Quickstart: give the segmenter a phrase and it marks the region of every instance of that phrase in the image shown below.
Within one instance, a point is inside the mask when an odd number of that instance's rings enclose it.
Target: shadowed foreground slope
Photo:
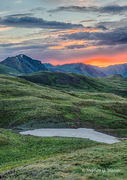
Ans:
[[[93,180],[104,180],[108,179],[113,180],[126,180],[127,174],[126,168],[127,156],[127,141],[125,141],[111,145],[106,145],[87,140],[88,139],[63,138],[41,138],[25,136],[17,135],[13,133],[0,129],[0,143],[1,147],[0,151],[1,173],[1,178],[9,180],[45,180],[73,180],[71,179],[78,180]],[[11,171],[6,172],[10,169]]]
[[[88,140],[89,139],[68,138],[57,138],[59,137],[53,138],[44,138],[29,136],[24,136],[17,134],[13,133],[10,131],[2,129],[0,129],[0,173],[11,169],[19,166],[32,163],[41,159],[43,159],[51,157],[56,156],[59,154],[61,154],[73,152],[76,150],[94,146],[101,144],[96,142]]]

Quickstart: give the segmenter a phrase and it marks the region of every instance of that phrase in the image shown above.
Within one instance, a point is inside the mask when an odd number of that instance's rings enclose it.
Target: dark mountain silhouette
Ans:
[[[12,68],[16,70],[21,73],[31,73],[40,71],[47,70],[47,69],[44,64],[43,65],[40,61],[36,60],[33,59],[25,55],[21,54],[20,55],[13,57],[9,57],[3,61],[2,60],[1,64]]]

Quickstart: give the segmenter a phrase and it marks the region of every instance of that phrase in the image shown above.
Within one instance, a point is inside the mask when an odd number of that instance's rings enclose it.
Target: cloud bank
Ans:
[[[48,21],[41,18],[26,16],[20,17],[22,16],[14,15],[10,15],[12,16],[0,17],[0,25],[15,27],[28,28],[36,28],[53,29],[68,29],[81,28],[84,26],[80,24],[75,24],[62,22],[52,21]]]
[[[92,6],[86,7],[88,6],[61,6],[55,9],[49,10],[50,13],[53,12],[51,13],[64,11],[73,12],[82,12],[80,13],[91,12],[106,13],[114,14],[125,13],[127,12],[127,6],[113,5],[111,6],[103,6],[105,7]]]

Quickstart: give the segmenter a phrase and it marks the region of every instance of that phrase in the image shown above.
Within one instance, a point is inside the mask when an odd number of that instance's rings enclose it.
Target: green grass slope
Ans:
[[[11,75],[18,76],[20,73],[16,70],[7,66],[3,65],[0,64],[0,74],[6,74]]]
[[[127,97],[127,78],[125,78],[118,74],[119,75],[114,75],[106,78],[102,78],[101,81],[104,81],[106,85],[107,85],[109,86],[111,91],[110,92],[120,95],[124,97]]]
[[[116,95],[111,93],[106,93],[88,92],[75,90],[65,91],[58,89],[54,89],[50,87],[46,86],[40,86],[20,78],[3,75],[0,75],[0,127],[7,128],[25,129],[29,129],[45,127],[92,127],[96,129],[120,136],[127,136],[127,110],[127,99]]]
[[[127,79],[126,79],[119,75],[115,75],[107,78],[93,78],[82,75],[75,74],[71,73],[51,72],[39,72],[31,74],[22,76],[20,77],[23,78],[29,81],[33,82],[37,84],[43,85],[47,85],[51,87],[57,88],[72,89],[84,90],[90,92],[99,92],[114,93],[118,95],[120,95],[124,97],[127,97]]]
[[[44,138],[29,136],[24,136],[17,134],[13,133],[10,131],[2,129],[0,129],[0,172],[3,172],[19,166],[32,163],[41,159],[45,159],[51,157],[59,155],[57,154],[62,154],[66,153],[73,152],[76,150],[90,147],[101,144],[96,142],[85,139],[71,138]]]
[[[17,135],[8,131],[0,129],[0,168],[0,175],[1,179],[10,180],[52,180],[56,179],[61,180],[104,180],[108,179],[113,180],[126,180],[127,174],[126,168],[127,164],[127,141],[125,141],[111,145],[106,145],[87,140],[88,139],[58,138],[40,138],[29,136],[25,136]]]

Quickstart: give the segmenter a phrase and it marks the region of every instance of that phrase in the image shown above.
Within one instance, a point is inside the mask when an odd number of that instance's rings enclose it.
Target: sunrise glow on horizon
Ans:
[[[92,59],[90,64],[88,61],[88,63],[84,61],[78,60],[80,61],[72,61],[68,63],[69,62],[59,63],[54,63],[56,62],[49,63],[55,66],[59,65],[70,64],[82,63],[83,64],[95,66],[100,67],[106,67],[114,65],[127,64],[127,60],[125,61],[124,61],[117,63],[106,63],[108,64],[104,63],[105,64],[100,63],[102,64],[94,62],[94,59],[92,63]],[[106,58],[105,60],[107,60]],[[43,64],[43,61],[42,62]]]
[[[122,53],[124,54],[121,54],[110,57],[105,56],[101,57],[97,56],[99,57],[94,57],[90,59],[84,59],[86,60],[81,59],[73,60],[74,59],[70,60],[67,60],[61,63],[60,63],[58,59],[58,61],[54,60],[53,59],[51,64],[54,65],[59,65],[68,64],[77,63],[81,63],[95,66],[102,67],[106,67],[112,65],[120,64],[124,64],[127,63],[127,60],[126,53]],[[43,61],[42,62],[43,64]]]

